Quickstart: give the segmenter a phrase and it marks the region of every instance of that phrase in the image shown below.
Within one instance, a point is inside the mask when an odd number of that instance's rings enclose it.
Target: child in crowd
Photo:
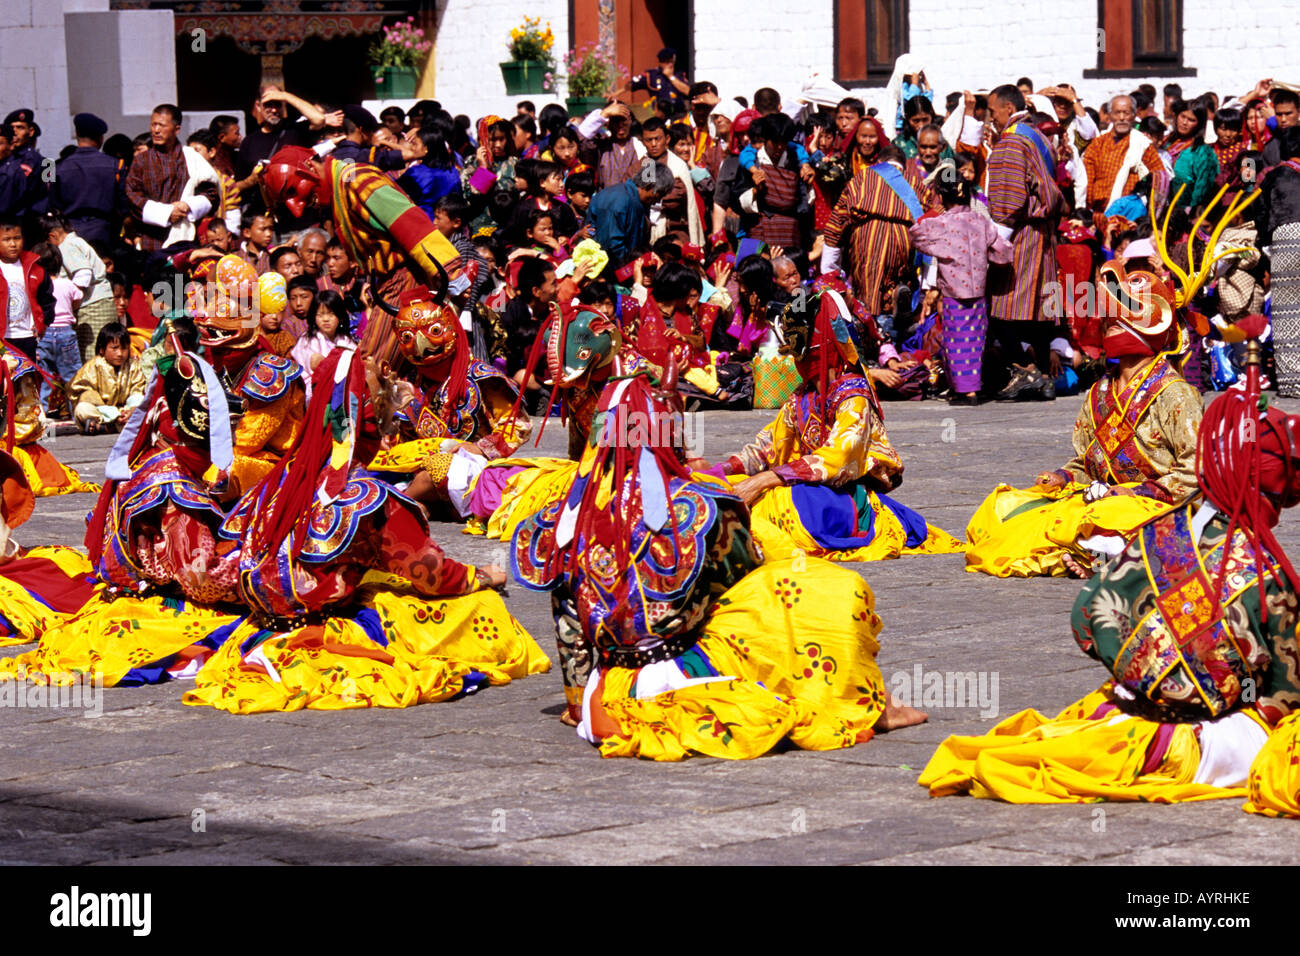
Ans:
[[[517,168],[517,174],[525,183],[525,194],[516,207],[516,221],[522,226],[530,221],[535,211],[546,211],[552,213],[552,233],[561,242],[567,240],[577,231],[578,225],[575,213],[562,201],[565,187],[561,167],[555,163],[539,160],[521,164]]]
[[[112,292],[116,320],[125,325],[128,321],[129,291],[125,277],[119,273],[110,273],[108,278]]]
[[[21,226],[17,219],[0,216],[0,307],[0,321],[5,322],[0,338],[35,362],[37,355],[38,334],[44,330],[45,317],[53,312],[51,285],[34,252],[25,250]]]
[[[565,183],[565,194],[568,205],[578,220],[585,220],[595,189],[594,175],[590,172],[584,171],[570,174]],[[583,238],[589,238],[594,235],[594,229],[590,233],[584,234]]]
[[[75,373],[68,385],[68,396],[78,426],[84,434],[95,434],[103,430],[118,430],[130,413],[143,399],[146,384],[142,364],[131,357],[129,332],[120,322],[112,322],[101,329],[97,336],[95,357]]]
[[[240,249],[240,255],[252,264],[259,275],[271,270],[269,247],[274,237],[274,223],[271,216],[264,214],[253,216],[243,230],[243,239]]]
[[[554,216],[552,211],[536,209],[529,213],[522,226],[521,247],[529,248],[548,257],[554,262],[558,263],[568,258],[569,253],[564,244],[554,233]]]
[[[942,160],[934,183],[944,211],[940,214],[923,218],[908,230],[917,252],[933,256],[937,264],[937,284],[942,297],[942,343],[954,395],[953,404],[978,405],[981,384],[982,358],[988,323],[984,297],[988,263],[1010,264],[1013,253],[1011,245],[1001,237],[993,223],[971,208],[971,185],[959,174],[953,160]]]
[[[324,290],[315,297],[306,319],[308,328],[307,332],[294,346],[290,356],[304,369],[310,400],[311,375],[319,363],[337,347],[356,348],[356,343],[348,333],[348,313],[343,298],[336,292]]]
[[[284,327],[287,310],[292,308],[291,292],[286,288],[285,296],[289,303],[284,310],[278,311],[263,309],[258,312],[262,337],[270,344],[273,352],[279,356],[288,357],[299,337]],[[297,320],[305,330],[307,324],[302,320]]]
[[[65,388],[82,364],[76,329],[76,311],[83,298],[83,292],[70,278],[63,274],[63,263],[59,248],[52,243],[42,242],[32,248],[39,266],[49,278],[54,303],[52,314],[40,339],[37,351],[39,364]],[[65,407],[63,397],[55,398],[50,382],[42,382],[40,389],[42,402],[50,418],[63,419],[70,417],[69,409]]]

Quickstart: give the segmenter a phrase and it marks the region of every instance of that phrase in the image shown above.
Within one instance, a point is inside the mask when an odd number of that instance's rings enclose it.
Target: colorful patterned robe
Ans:
[[[1028,131],[1017,132],[1022,123],[1008,127],[990,153],[987,165],[989,210],[994,222],[1012,229],[1013,260],[1011,265],[989,269],[990,318],[1020,321],[1054,321],[1050,310],[1044,315],[1045,285],[1056,280],[1055,235],[1056,224],[1065,208],[1064,200],[1054,180],[1054,173]]]
[[[226,495],[231,499],[248,490],[273,469],[283,455],[295,444],[305,416],[305,395],[302,369],[292,360],[259,350],[241,371],[219,371],[232,414],[240,416],[232,429],[234,458]]]
[[[420,505],[355,465],[341,494],[325,502],[319,494],[313,498],[311,518],[298,557],[290,556],[292,533],[270,554],[254,554],[245,549],[240,556],[239,591],[241,599],[253,609],[277,616],[295,616],[347,602],[370,570],[403,578],[403,583],[425,598],[469,593],[478,588],[473,568],[446,557],[429,535],[428,524]],[[249,515],[262,496],[276,493],[263,487],[256,498],[251,492],[236,505],[218,531],[227,541],[240,541],[246,536]]]
[[[836,248],[847,247],[848,261],[844,270],[852,277],[855,294],[873,316],[892,310],[889,294],[908,265],[910,250],[908,229],[916,222],[912,212],[879,173],[868,166],[859,170],[840,195],[833,209],[824,234],[825,246]],[[925,188],[910,162],[903,171],[904,177],[920,198]]]
[[[1197,490],[1195,463],[1198,432],[1203,414],[1202,396],[1177,373],[1163,357],[1156,359],[1133,379],[1124,393],[1116,394],[1114,382],[1109,376],[1092,385],[1076,420],[1073,433],[1074,458],[1057,474],[1075,482],[1137,483],[1136,493],[1167,503],[1176,501]]]
[[[438,263],[446,270],[453,295],[469,289],[470,278],[465,275],[465,264],[454,244],[435,229],[429,217],[383,172],[367,163],[345,162],[329,158],[325,161],[332,192],[332,213],[338,236],[350,250],[351,259],[363,273],[376,277],[374,294],[390,303],[396,303],[402,291],[422,284],[441,285]],[[370,310],[361,343],[364,353],[396,363],[396,341],[392,331],[392,316],[377,304]]]
[[[490,461],[509,457],[529,438],[532,424],[523,408],[513,420],[511,414],[518,392],[516,386],[493,366],[472,359],[468,369],[464,395],[456,409],[447,411],[448,382],[433,383],[420,401],[415,401],[402,413],[404,441],[389,450],[380,452],[369,465],[372,470],[410,474],[421,468],[428,472],[441,492],[446,493],[448,473],[456,453],[445,449],[445,442],[450,439],[467,446],[469,451]]]
[[[695,642],[698,630],[725,591],[762,563],[762,556],[749,533],[746,509],[732,493],[715,485],[673,478],[668,482],[676,539],[669,527],[658,533],[645,528],[639,509],[627,514],[632,560],[627,570],[617,570],[610,540],[589,541],[581,536],[574,549],[579,561],[576,570],[554,568],[549,560],[556,548],[556,528],[568,495],[562,496],[520,524],[512,538],[511,567],[515,580],[531,591],[551,591],[561,669],[570,708],[580,708],[583,692],[594,667],[608,652],[670,645],[674,656],[688,650]],[[597,501],[612,510],[613,495],[606,493]],[[589,470],[596,449],[591,446],[583,460]]]
[[[1245,535],[1238,531],[1227,548],[1228,517],[1215,510],[1196,543],[1190,531],[1203,498],[1196,498],[1184,506],[1153,519],[1138,529],[1124,551],[1084,585],[1072,612],[1073,635],[1084,652],[1108,665],[1118,683],[1151,702],[1162,719],[1187,721],[1218,716],[1238,706],[1250,707],[1271,726],[1300,707],[1300,650],[1296,638],[1300,601],[1284,575],[1265,574],[1264,617],[1260,617],[1259,568]],[[1226,549],[1230,566],[1216,607],[1212,596]],[[1244,680],[1255,681],[1247,694]]]
[[[115,486],[105,525],[103,548],[97,571],[105,582],[137,597],[145,587],[177,589],[187,598],[204,605],[236,600],[237,556],[233,548],[219,547],[215,532],[225,515],[207,487],[189,472],[168,448],[152,448],[133,463],[131,477]]]
[[[829,425],[818,416],[815,383],[803,383],[783,406],[777,418],[760,432],[754,441],[728,460],[725,466],[726,473],[752,475],[767,470],[775,472],[787,484],[794,482],[823,483],[836,488],[864,479],[879,490],[889,490],[900,484],[904,465],[888,437],[874,390],[869,380],[858,374],[847,374],[832,383],[825,404]]]

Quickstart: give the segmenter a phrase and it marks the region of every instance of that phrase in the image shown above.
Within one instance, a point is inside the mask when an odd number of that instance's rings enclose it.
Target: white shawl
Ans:
[[[163,245],[167,246],[177,242],[194,240],[196,234],[196,223],[211,211],[213,203],[205,197],[197,194],[198,188],[205,183],[213,183],[220,195],[221,187],[219,175],[213,167],[191,147],[185,146],[183,150],[187,168],[188,178],[178,200],[186,203],[190,211],[185,218],[172,225]],[[168,226],[173,203],[146,200],[141,217],[145,223],[157,226]]]

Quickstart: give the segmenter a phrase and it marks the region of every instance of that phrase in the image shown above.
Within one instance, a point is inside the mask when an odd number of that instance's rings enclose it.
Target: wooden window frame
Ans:
[[[1135,53],[1134,48],[1140,29],[1142,0],[1119,0],[1097,0],[1098,34],[1097,68],[1083,70],[1084,78],[1195,77],[1198,70],[1183,66],[1183,26],[1184,0],[1167,0],[1171,13],[1173,50],[1169,54],[1155,55]],[[1127,51],[1126,64],[1107,66],[1105,45],[1100,40],[1107,35],[1106,9],[1108,5],[1114,8],[1124,6],[1124,46]]]
[[[835,0],[833,8],[834,62],[833,78],[836,83],[848,87],[885,87],[893,73],[894,63],[898,56],[908,52],[910,47],[910,0],[884,0],[892,5],[898,28],[898,35],[894,37],[894,48],[887,63],[873,65],[870,61],[870,47],[869,38],[872,34],[872,19],[871,0],[862,0],[864,31],[862,38],[866,65],[864,76],[846,77],[841,56],[841,3],[856,0]]]

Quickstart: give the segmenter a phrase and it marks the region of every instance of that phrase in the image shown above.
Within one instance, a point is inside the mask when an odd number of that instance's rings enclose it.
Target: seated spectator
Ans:
[[[526,395],[530,412],[536,410],[536,402],[540,399],[541,381],[535,373],[542,369],[526,369],[527,357],[542,323],[548,316],[551,303],[556,302],[557,288],[554,264],[549,259],[533,255],[525,255],[510,263],[515,294],[506,305],[501,321],[506,336],[504,370]]]
[[[143,400],[146,383],[143,368],[131,355],[130,336],[125,326],[118,322],[110,322],[99,331],[95,345],[95,357],[74,373],[68,385],[68,397],[79,429],[86,434],[95,434],[103,430],[119,430],[129,413]]]
[[[560,245],[567,246],[578,228],[576,215],[561,198],[564,191],[564,179],[559,165],[541,160],[525,163],[522,159],[517,168],[518,175],[524,184],[524,195],[515,208],[515,221],[512,227],[521,235],[533,220],[533,212],[550,212],[553,235]]]
[[[411,164],[398,180],[398,186],[402,188],[416,205],[432,219],[436,203],[447,194],[460,194],[460,179],[455,167],[451,153],[446,141],[444,127],[439,123],[433,122],[421,128],[418,134],[417,161]]]
[[[596,193],[589,206],[587,221],[594,227],[596,241],[610,256],[611,264],[625,263],[649,241],[649,205],[668,195],[674,185],[673,175],[666,166],[647,159],[643,164],[641,172],[632,178]]]
[[[274,238],[274,220],[268,214],[259,214],[251,217],[243,227],[242,237],[239,254],[253,265],[259,275],[272,270],[269,248]]]

